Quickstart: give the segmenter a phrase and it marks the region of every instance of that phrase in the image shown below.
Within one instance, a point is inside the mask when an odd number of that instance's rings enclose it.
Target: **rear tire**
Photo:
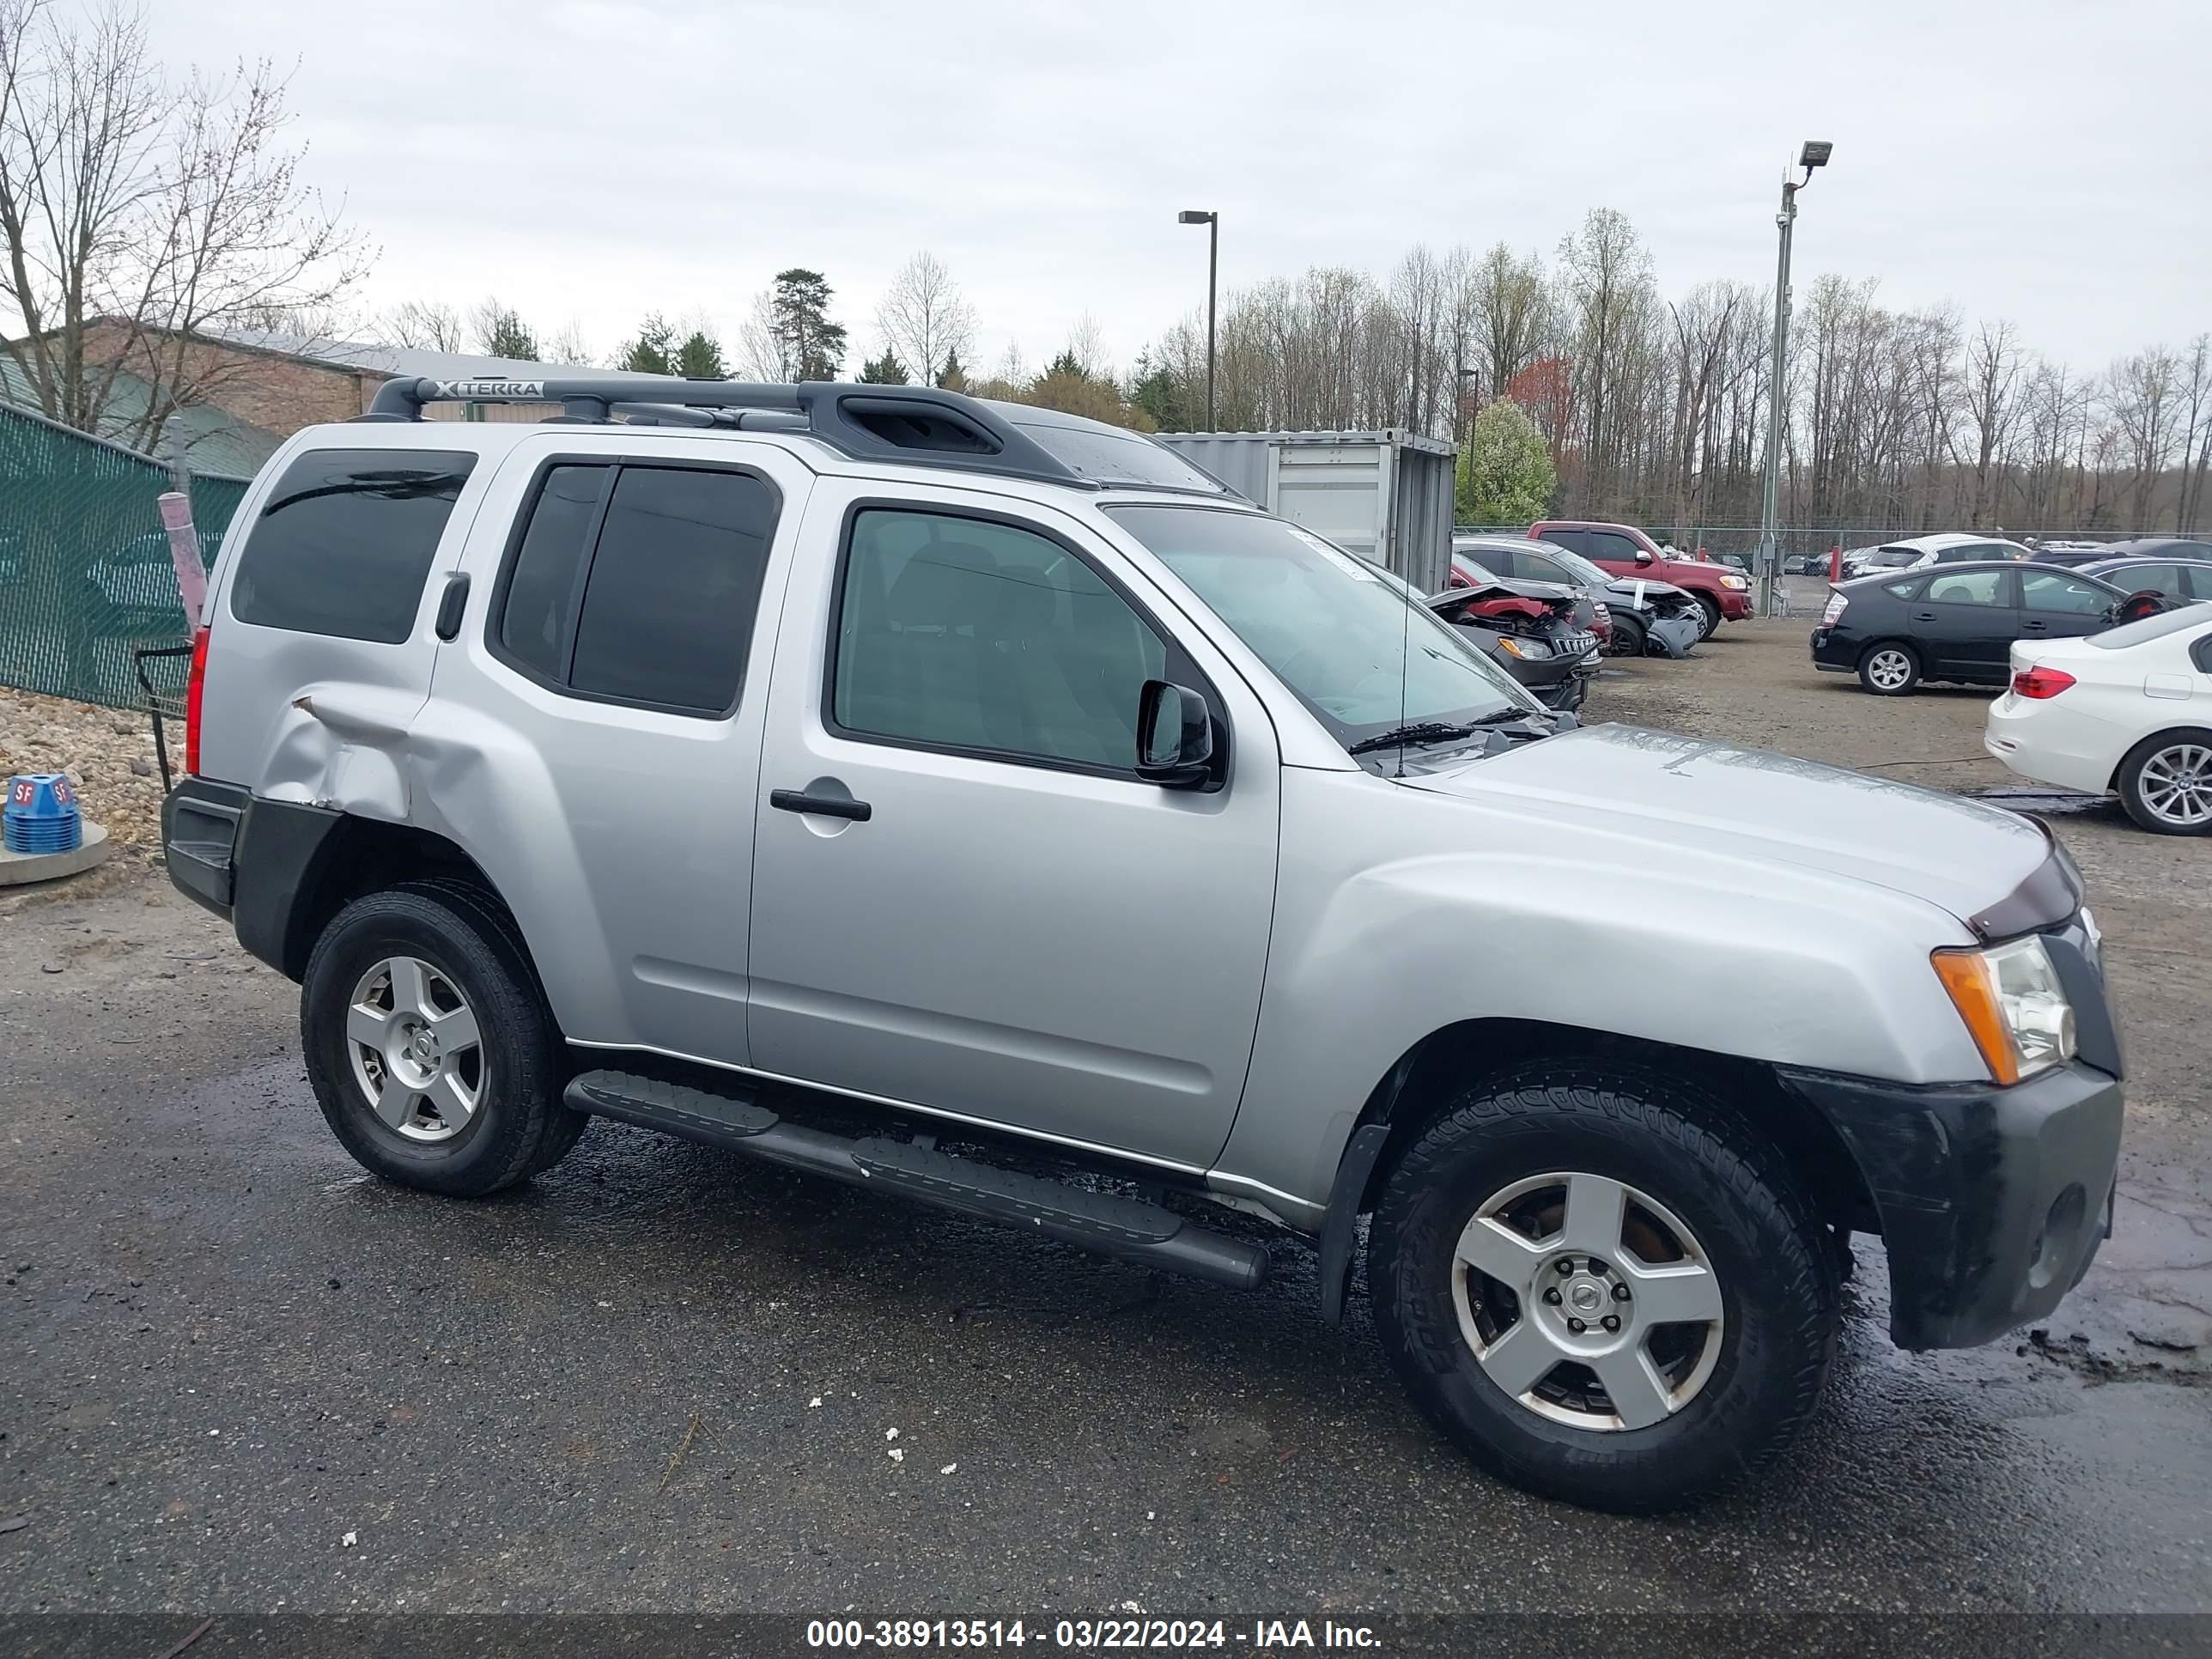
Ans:
[[[562,1045],[515,924],[495,899],[465,882],[427,880],[370,894],[350,903],[326,927],[308,959],[301,996],[303,1055],[319,1104],[334,1134],[365,1170],[400,1184],[456,1198],[484,1196],[550,1167],[576,1143],[589,1121],[562,1105]]]
[[[2114,780],[2124,809],[2137,825],[2154,833],[2178,836],[2212,835],[2212,730],[2183,729],[2154,734],[2131,749],[2118,767]]]
[[[1907,696],[1916,690],[1922,678],[1921,660],[1913,647],[1899,640],[1877,641],[1862,654],[1856,672],[1863,689],[1873,695],[1887,696]]]
[[[1835,1245],[1778,1151],[1721,1101],[1651,1073],[1537,1061],[1470,1088],[1410,1146],[1389,1176],[1373,1218],[1367,1276],[1380,1336],[1406,1388],[1437,1425],[1486,1472],[1545,1496],[1598,1509],[1643,1513],[1679,1507],[1735,1485],[1772,1460],[1815,1408],[1832,1357],[1839,1322]]]

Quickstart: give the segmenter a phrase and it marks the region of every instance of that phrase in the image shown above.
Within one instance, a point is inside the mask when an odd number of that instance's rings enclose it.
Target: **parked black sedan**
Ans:
[[[1809,641],[1814,665],[1823,672],[1856,673],[1864,690],[1880,696],[1905,696],[1925,680],[2002,686],[2009,677],[2009,650],[2014,641],[2089,635],[2164,606],[2158,598],[2130,591],[2074,570],[2015,561],[1932,566],[1902,576],[1872,575],[1837,586]]]

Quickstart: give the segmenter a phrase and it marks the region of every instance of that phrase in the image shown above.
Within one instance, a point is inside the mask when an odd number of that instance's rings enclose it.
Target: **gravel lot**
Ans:
[[[1271,1284],[1248,1297],[1160,1278],[601,1122],[558,1170],[497,1201],[456,1206],[376,1184],[337,1150],[312,1104],[295,1056],[295,994],[147,869],[122,861],[60,891],[0,898],[0,1301],[12,1343],[0,1376],[0,1617],[58,1611],[179,1614],[131,1640],[150,1658],[210,1611],[419,1609],[1048,1616],[1137,1605],[1159,1616],[1463,1618],[1530,1608],[1601,1615],[1694,1612],[1707,1630],[1780,1613],[2212,1612],[2212,1320],[2211,1071],[2211,844],[2150,838],[2099,807],[2051,815],[2094,886],[2136,1066],[2118,1235],[2049,1332],[1972,1353],[1906,1357],[1887,1346],[1878,1252],[1862,1247],[1843,1359],[1822,1414],[1787,1468],[1760,1491],[1667,1522],[1589,1516],[1535,1501],[1476,1476],[1413,1416],[1359,1312],[1342,1328],[1318,1320],[1310,1255],[1285,1246]],[[1885,703],[1808,669],[1802,622],[1732,626],[1689,662],[1633,664],[1601,681],[1589,713],[1846,762],[1959,789],[2003,781],[1978,750],[1982,697],[1942,692]]]

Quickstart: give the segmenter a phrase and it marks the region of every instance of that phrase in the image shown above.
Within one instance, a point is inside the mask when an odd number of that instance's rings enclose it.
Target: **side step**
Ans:
[[[744,1093],[714,1092],[610,1071],[580,1074],[568,1086],[564,1102],[572,1110],[618,1119],[771,1163],[880,1190],[943,1209],[1031,1230],[1072,1245],[1241,1290],[1254,1289],[1263,1280],[1270,1261],[1263,1246],[1200,1228],[1164,1206],[1118,1195],[1098,1194],[886,1137],[845,1138],[787,1122]]]

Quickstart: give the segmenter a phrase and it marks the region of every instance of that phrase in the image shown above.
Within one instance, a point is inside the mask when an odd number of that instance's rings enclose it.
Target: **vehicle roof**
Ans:
[[[2096,572],[2106,568],[2122,568],[2132,565],[2152,563],[2169,565],[2185,565],[2198,568],[2212,568],[2212,546],[2206,546],[2203,557],[2182,555],[2161,556],[2153,553],[2139,553],[2094,561],[2072,568]],[[2175,543],[2169,545],[2191,546],[2189,543]]]
[[[2212,556],[2212,538],[2185,536],[2140,538],[2106,544],[2097,550],[2105,557],[2146,557],[2164,556],[2167,550],[2183,548],[2204,550],[2206,556]]]
[[[551,417],[519,421],[349,421],[304,427],[271,460],[283,459],[303,449],[390,447],[502,455],[526,441],[554,434],[578,440],[628,439],[701,450],[702,458],[766,445],[791,454],[816,473],[984,489],[1066,506],[1071,491],[1097,502],[1170,501],[1256,511],[1255,505],[1172,450],[1149,443],[1145,434],[1055,410],[989,400],[963,400],[988,410],[1018,429],[1048,428],[1097,434],[1104,441],[1142,444],[1206,481],[1188,488],[1111,478],[1048,478],[983,465],[963,466],[942,455],[909,460],[902,454],[853,456],[813,432],[785,427],[712,428],[629,422],[571,422]]]
[[[1893,583],[1902,580],[1917,580],[1932,575],[1946,576],[1981,570],[2023,570],[2034,574],[2038,568],[2033,562],[2013,560],[1962,561],[1932,568],[1927,567],[1907,570],[1888,569],[1857,577],[1837,586],[1852,587]],[[2044,565],[2043,571],[2083,578],[2086,574],[2079,568]],[[2092,574],[2084,578],[2100,586],[2112,587],[2112,584]]]
[[[1936,532],[1915,538],[1901,538],[1878,544],[1874,548],[1856,550],[1861,552],[1899,548],[1911,548],[1922,550],[1935,550],[1967,544],[1996,542],[2009,545],[2019,545],[2002,535],[1961,532]]]

